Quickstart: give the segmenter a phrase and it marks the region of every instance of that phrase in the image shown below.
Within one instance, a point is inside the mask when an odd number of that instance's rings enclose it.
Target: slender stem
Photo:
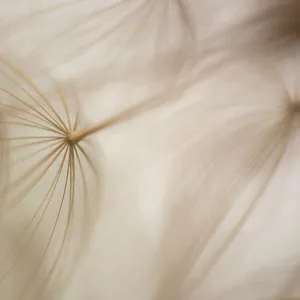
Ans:
[[[162,95],[155,95],[146,101],[138,103],[132,107],[124,111],[123,111],[116,115],[103,122],[98,123],[88,128],[80,130],[76,130],[76,129],[68,134],[67,139],[70,144],[76,144],[88,136],[106,128],[120,123],[126,121],[132,120],[135,116],[140,116],[145,113],[149,112],[149,110],[156,108],[165,104],[165,101],[162,101]],[[75,127],[73,128],[77,128],[77,122]]]
[[[99,131],[105,127],[106,127],[105,124],[101,123],[97,124],[96,124],[88,128],[80,130],[76,130],[72,132],[68,135],[68,141],[72,144],[76,144],[82,140],[89,135],[90,135]]]
[[[101,122],[94,125],[90,127],[83,129],[79,129],[72,132],[68,135],[68,141],[72,144],[76,144],[88,136],[92,134],[96,133],[101,130],[113,124],[123,120],[123,116],[116,116],[104,122]]]
[[[146,112],[149,107],[149,103],[140,103],[135,106],[116,115],[103,122],[103,121],[85,129],[80,129],[70,132],[67,138],[68,142],[72,144],[76,144],[88,136],[95,133],[108,127],[119,123],[123,121],[132,119],[135,116],[139,113],[141,113]]]

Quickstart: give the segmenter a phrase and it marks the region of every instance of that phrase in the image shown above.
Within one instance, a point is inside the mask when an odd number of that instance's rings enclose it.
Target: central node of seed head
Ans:
[[[289,110],[288,114],[289,114],[288,118],[292,121],[295,127],[296,125],[296,128],[299,128],[300,124],[300,102],[296,101],[293,101],[293,102],[289,104]]]
[[[66,137],[66,141],[71,145],[74,145],[78,143],[81,140],[82,136],[82,132],[80,131],[72,131],[74,132],[70,132]]]
[[[290,108],[292,113],[295,114],[300,114],[300,102],[293,102],[292,104],[291,102]]]

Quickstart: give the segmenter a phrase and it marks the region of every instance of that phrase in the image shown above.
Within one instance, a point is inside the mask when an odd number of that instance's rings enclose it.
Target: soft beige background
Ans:
[[[199,88],[182,97],[184,108],[175,105],[154,112],[144,117],[95,135],[94,140],[101,149],[100,155],[104,157],[104,180],[103,203],[105,209],[96,226],[91,244],[64,295],[61,300],[101,299],[108,300],[152,300],[157,284],[157,251],[162,232],[162,226],[166,220],[165,203],[172,201],[170,190],[177,196],[185,197],[171,179],[186,159],[177,156],[175,151],[181,152],[180,147],[195,137],[200,121],[196,114],[202,110],[197,106],[203,99],[207,100],[225,97],[229,99],[243,99],[259,103],[268,99],[269,106],[273,98],[277,101],[276,94],[266,87],[258,93],[246,83],[249,69],[239,71],[235,83],[238,88],[234,91],[230,88],[232,81],[223,77],[212,77],[204,83],[199,83]],[[196,294],[181,300],[251,300],[278,299],[277,294],[300,262],[300,209],[299,192],[300,140],[296,133],[277,172],[260,201],[258,206],[241,230],[235,240],[201,286],[196,290]],[[88,121],[96,122],[122,108],[151,94],[147,88],[147,83],[141,79],[138,84],[134,81],[126,80],[97,89],[97,85],[93,84],[93,91],[85,87],[81,89],[79,95],[83,105],[83,114]],[[208,36],[222,28],[232,25],[262,2],[257,0],[242,0],[216,1],[191,2],[202,9],[194,10],[199,36]],[[279,74],[286,81],[292,93],[299,87],[299,59],[296,46],[280,52],[271,57],[271,63],[278,68]],[[0,0],[0,17],[1,23],[20,13],[28,12],[34,7],[46,6],[54,1],[28,0]],[[32,65],[22,61],[28,48],[43,35],[36,26],[24,43],[17,40],[3,46],[2,53],[19,61],[29,68]],[[72,65],[52,71],[54,75],[69,83],[68,74],[73,74],[72,80],[80,85],[87,71],[83,61],[79,60]],[[69,15],[65,15],[54,24],[43,25],[43,30],[49,31],[56,30],[71,18],[79,18],[82,11],[78,10]],[[222,232],[230,229],[230,225],[243,207],[243,201],[231,215],[215,240],[216,246],[222,239]],[[85,13],[107,3],[103,1],[84,1]],[[97,83],[97,73],[87,77]],[[259,73],[260,69],[254,66],[250,71]],[[177,179],[184,178],[185,174],[175,174]],[[199,201],[204,201],[200,194],[196,196]],[[158,83],[153,80],[152,84],[156,87]],[[10,47],[19,44],[19,48]],[[92,53],[96,62],[96,53]],[[224,161],[228,157],[224,153]]]

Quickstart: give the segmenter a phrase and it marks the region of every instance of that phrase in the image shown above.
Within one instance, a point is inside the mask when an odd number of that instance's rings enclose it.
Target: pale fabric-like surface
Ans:
[[[262,144],[265,140],[254,137],[261,132],[260,122],[264,130],[277,116],[277,106],[281,105],[281,86],[261,69],[259,62],[249,64],[242,59],[239,63],[233,62],[217,71],[205,80],[200,79],[186,94],[171,95],[173,101],[167,106],[128,123],[119,125],[93,137],[101,149],[100,155],[104,157],[104,182],[102,214],[97,223],[91,244],[64,295],[61,300],[99,299],[162,300],[282,300],[300,296],[300,291],[287,287],[288,293],[284,291],[300,264],[300,211],[299,192],[300,142],[298,132],[290,139],[287,151],[282,159],[279,167],[257,204],[254,211],[240,229],[236,237],[209,272],[202,278],[202,269],[207,267],[240,216],[247,208],[256,189],[264,180],[266,170],[262,168],[249,187],[245,196],[240,198],[204,251],[200,261],[186,284],[177,289],[175,280],[174,285],[176,298],[170,298],[171,292],[164,294],[164,283],[160,277],[161,269],[168,268],[167,262],[184,253],[183,244],[188,241],[193,227],[183,229],[175,234],[175,242],[165,245],[170,257],[162,261],[161,241],[166,240],[165,229],[173,203],[190,200],[198,203],[198,214],[203,226],[195,228],[200,236],[214,223],[218,208],[225,201],[217,187],[226,188],[227,176],[233,176],[240,171],[244,160],[251,156],[251,151]],[[97,72],[92,76],[93,90],[84,87],[79,95],[83,105],[83,114],[89,122],[96,122],[135,102],[153,95],[154,88],[149,91],[147,85],[161,88],[161,83],[147,77],[113,83],[97,89]],[[262,1],[255,0],[215,1],[192,2],[199,9],[193,11],[199,40],[242,20],[245,15],[253,13]],[[298,47],[293,45],[261,59],[277,69],[280,79],[286,82],[291,94],[298,93],[299,79],[297,72],[299,68]],[[46,1],[10,1],[0,0],[0,16],[3,21],[33,7],[47,5]],[[61,72],[57,69],[52,73],[68,82],[68,74],[73,74],[72,81],[80,80],[90,68],[90,62],[80,60],[71,65],[65,66]],[[201,150],[204,144],[214,138],[214,134],[225,137],[238,126],[242,127],[245,123],[245,133],[238,139],[231,139],[218,149]],[[22,62],[22,55],[37,41],[33,33],[22,49],[0,49],[4,53]],[[199,185],[199,173],[208,171],[204,167],[213,168],[208,186]],[[229,106],[239,103],[242,107],[223,113],[217,105],[223,101]],[[252,128],[246,114],[249,109],[257,113],[257,121]],[[205,166],[205,159],[209,158],[210,152],[218,151],[217,162]],[[230,123],[230,115],[243,116],[244,111],[246,117]],[[67,16],[54,25],[58,31],[60,22],[67,22]],[[211,186],[217,191],[215,197],[210,195]],[[210,103],[217,103],[215,108],[207,109]],[[179,220],[188,223],[183,213]],[[94,9],[86,2],[87,12]],[[242,177],[236,180],[244,188]],[[215,207],[207,199],[216,201]],[[80,15],[80,11],[74,11],[74,15]],[[17,37],[14,45],[20,45]],[[37,27],[37,36],[42,35]],[[157,290],[162,291],[160,295],[155,294]],[[96,1],[91,1],[91,5],[96,5]],[[43,28],[50,31],[54,28]]]

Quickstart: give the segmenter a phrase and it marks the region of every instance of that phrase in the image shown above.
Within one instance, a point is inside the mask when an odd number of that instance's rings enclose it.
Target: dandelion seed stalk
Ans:
[[[105,127],[106,127],[105,124],[101,123],[100,123],[85,129],[80,130],[76,130],[71,132],[67,135],[67,142],[72,145],[76,145],[77,144],[86,137],[101,130]]]

